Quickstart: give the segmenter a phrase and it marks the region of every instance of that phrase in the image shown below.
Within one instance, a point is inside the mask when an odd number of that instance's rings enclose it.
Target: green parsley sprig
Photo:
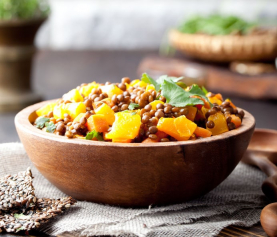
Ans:
[[[47,122],[45,123],[46,131],[46,132],[53,133],[54,133],[56,129],[56,125],[51,121],[52,122]]]
[[[130,103],[128,107],[129,110],[134,110],[135,108],[139,108],[140,107],[139,104],[134,103]]]
[[[45,127],[45,123],[50,121],[50,119],[42,116],[40,117],[38,117],[35,122],[36,126],[36,127],[41,129]]]
[[[101,134],[98,132],[94,130],[88,133],[87,134],[85,138],[87,140],[91,140],[95,138],[99,141],[104,141],[104,140]]]

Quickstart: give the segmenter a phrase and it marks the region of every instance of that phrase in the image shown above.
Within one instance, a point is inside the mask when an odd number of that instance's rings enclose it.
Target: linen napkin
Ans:
[[[215,236],[224,228],[230,225],[235,225],[245,227],[249,227],[259,222],[260,215],[262,208],[268,203],[260,188],[263,181],[266,178],[264,174],[257,169],[244,164],[239,164],[230,176],[216,188],[209,193],[199,198],[192,201],[180,204],[158,207],[152,207],[141,209],[122,208],[118,207],[82,201],[78,201],[76,205],[72,207],[62,215],[50,222],[42,226],[39,230],[51,235],[57,235],[69,233],[79,236],[96,236],[100,235],[125,236],[153,237],[158,236],[176,237],[187,236]],[[18,143],[8,143],[4,144],[0,144],[0,177],[9,174],[14,174],[20,171],[24,171],[27,167],[31,167],[34,178],[35,195],[38,197],[58,198],[67,196],[60,191],[43,177],[32,164],[25,151],[22,144]]]

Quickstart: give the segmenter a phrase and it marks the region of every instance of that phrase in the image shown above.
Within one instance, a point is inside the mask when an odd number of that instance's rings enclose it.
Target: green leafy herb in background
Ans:
[[[50,121],[50,119],[45,117],[38,117],[35,122],[36,126],[36,127],[41,129],[45,127],[45,123]]]
[[[178,29],[180,32],[185,33],[191,34],[202,33],[212,35],[228,35],[233,33],[237,33],[245,35],[246,34],[253,28],[258,25],[252,22],[248,22],[236,16],[223,16],[216,14],[205,17],[203,16],[195,16],[189,19],[179,26]]]
[[[46,17],[49,13],[49,7],[46,0],[0,0],[0,19],[4,20],[23,19],[42,18]]]
[[[56,125],[51,121],[52,122],[46,122],[45,124],[46,128],[46,132],[53,133],[54,133],[56,129]]]
[[[139,104],[134,103],[130,103],[128,107],[129,110],[134,110],[135,108],[139,108]]]
[[[87,134],[85,138],[87,140],[91,140],[95,138],[99,141],[104,141],[104,140],[101,134],[94,130],[88,133]]]

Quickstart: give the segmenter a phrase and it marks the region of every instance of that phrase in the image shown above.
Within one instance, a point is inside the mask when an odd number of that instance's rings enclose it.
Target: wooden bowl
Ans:
[[[186,54],[191,56],[205,61],[220,62],[244,61],[274,60],[277,56],[277,41],[276,36],[272,34],[250,35],[219,35],[189,34],[182,33],[176,30],[171,30],[169,33],[169,41],[172,46],[177,49]]]
[[[151,205],[162,205],[185,202],[204,195],[220,184],[233,170],[241,159],[248,145],[255,127],[255,119],[251,114],[245,111],[245,117],[241,127],[218,136],[192,141],[149,144],[126,144],[69,139],[65,137],[47,133],[38,129],[31,124],[37,117],[34,111],[51,101],[46,101],[26,108],[17,114],[15,118],[15,124],[20,138],[31,160],[42,175],[63,192],[79,200],[85,200],[100,203],[130,207],[143,207]]]

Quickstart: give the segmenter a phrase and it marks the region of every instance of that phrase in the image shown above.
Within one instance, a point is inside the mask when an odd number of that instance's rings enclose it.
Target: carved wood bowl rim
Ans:
[[[40,102],[27,107],[19,112],[15,117],[15,124],[18,130],[19,128],[26,133],[46,139],[64,143],[68,143],[82,145],[86,145],[112,147],[150,147],[148,146],[157,147],[173,147],[183,145],[188,145],[206,143],[214,142],[216,141],[233,137],[248,131],[255,127],[255,119],[252,114],[243,109],[245,114],[242,124],[239,128],[223,133],[222,134],[201,139],[184,141],[168,142],[163,142],[147,144],[143,143],[120,143],[104,142],[88,140],[80,139],[69,139],[64,136],[59,136],[54,134],[48,133],[37,128],[31,124],[30,120],[36,116],[35,111],[40,108],[46,104],[52,102],[54,102],[58,99]]]

